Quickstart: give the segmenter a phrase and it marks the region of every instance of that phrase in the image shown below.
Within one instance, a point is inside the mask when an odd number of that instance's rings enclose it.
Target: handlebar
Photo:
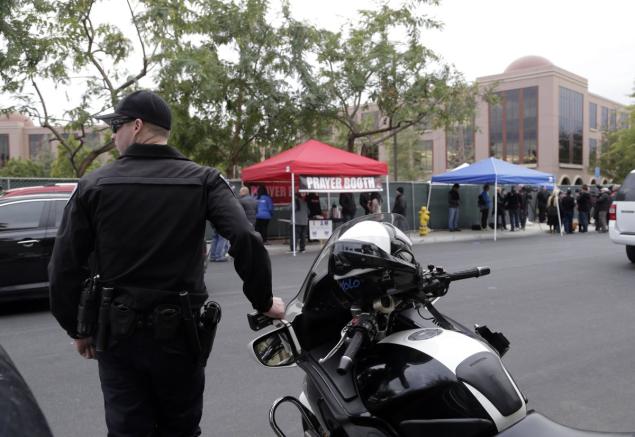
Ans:
[[[460,280],[487,275],[491,272],[489,267],[476,267],[474,268],[465,270],[452,273],[448,273],[448,276],[451,282],[452,281]]]
[[[337,373],[341,375],[345,375],[350,369],[354,361],[356,355],[360,349],[364,339],[364,333],[360,330],[356,330],[353,336],[340,360],[339,364],[337,368]]]
[[[452,273],[445,272],[442,268],[436,268],[432,265],[428,267],[428,273],[426,273],[420,288],[423,292],[436,297],[442,296],[446,294],[450,283],[454,281],[487,275],[491,272],[489,267],[477,267]]]

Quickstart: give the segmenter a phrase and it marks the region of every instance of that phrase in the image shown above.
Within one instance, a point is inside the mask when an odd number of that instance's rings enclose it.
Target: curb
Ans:
[[[406,233],[412,241],[413,245],[418,245],[438,243],[444,243],[474,241],[478,241],[485,240],[494,242],[494,234],[493,230],[479,231],[474,231],[465,229],[461,232],[457,233],[452,233],[446,230],[431,230],[427,236],[421,236],[417,235],[413,232]],[[523,238],[530,236],[544,234],[548,229],[547,225],[528,222],[524,231],[497,231],[497,239]],[[288,250],[288,243],[282,244],[271,244],[265,246],[270,255],[277,254],[283,254],[292,255]],[[312,253],[317,253],[322,248],[322,244],[313,244],[307,243],[305,253],[296,252],[296,256],[300,256]]]

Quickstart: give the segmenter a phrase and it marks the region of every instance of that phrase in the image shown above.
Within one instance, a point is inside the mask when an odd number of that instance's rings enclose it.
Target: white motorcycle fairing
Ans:
[[[454,331],[437,328],[424,328],[398,332],[387,337],[377,344],[382,345],[395,345],[417,351],[432,359],[452,373],[456,380],[464,384],[480,404],[495,424],[499,433],[526,417],[527,412],[524,399],[518,388],[504,367],[498,355],[483,343],[475,339]]]

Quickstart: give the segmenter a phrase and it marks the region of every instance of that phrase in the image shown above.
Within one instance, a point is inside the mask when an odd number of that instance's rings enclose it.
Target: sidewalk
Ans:
[[[468,229],[464,229],[460,232],[450,232],[447,230],[430,230],[427,236],[420,236],[413,231],[406,233],[415,245],[435,243],[475,241],[480,240],[494,240],[494,232],[491,228],[483,231],[475,231]],[[497,240],[503,239],[518,238],[526,237],[546,233],[549,227],[545,224],[540,225],[537,223],[527,222],[525,230],[521,230],[512,232],[508,230],[499,230],[497,233]],[[286,254],[289,250],[289,245],[287,240],[279,240],[265,246],[270,254]],[[317,253],[323,246],[318,243],[307,243],[305,253]],[[296,255],[302,255],[298,251]]]

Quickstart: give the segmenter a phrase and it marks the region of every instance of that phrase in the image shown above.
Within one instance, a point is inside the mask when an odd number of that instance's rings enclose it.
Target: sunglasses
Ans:
[[[113,133],[116,133],[119,129],[121,127],[125,124],[131,122],[135,120],[134,118],[117,118],[119,119],[114,119],[110,122],[110,126]]]

